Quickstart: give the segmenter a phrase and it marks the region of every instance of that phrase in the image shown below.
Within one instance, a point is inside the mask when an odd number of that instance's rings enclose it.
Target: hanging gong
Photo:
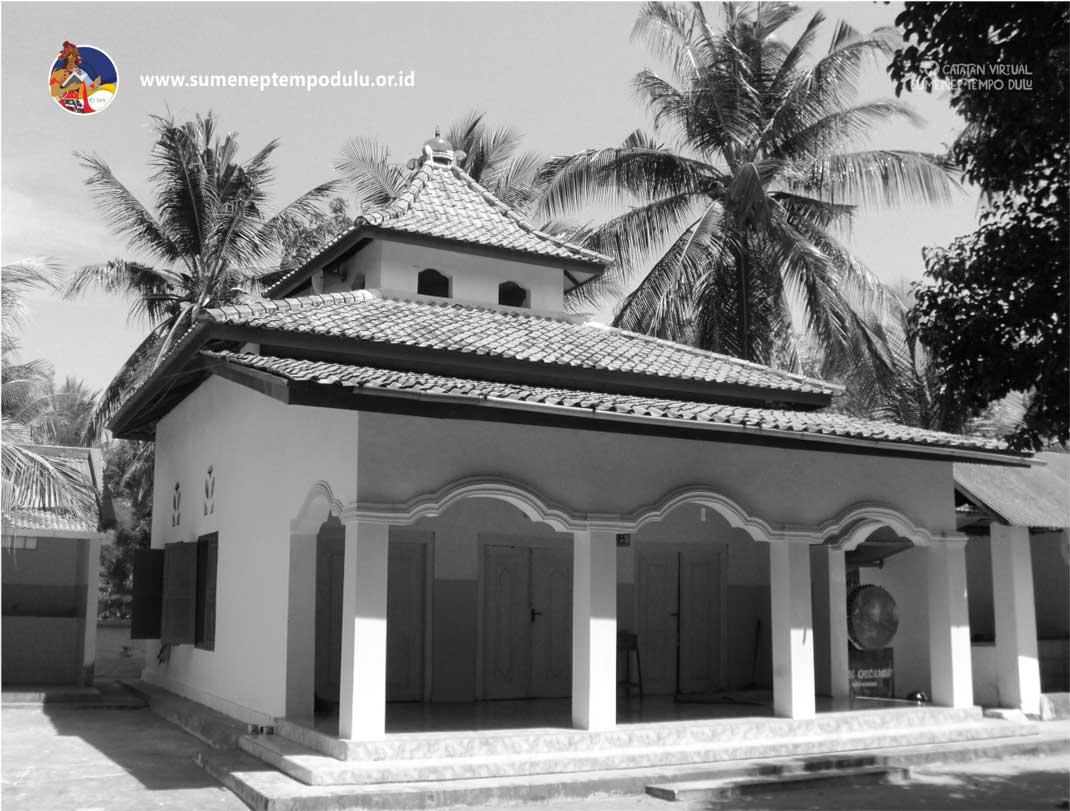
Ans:
[[[880,650],[890,643],[898,628],[899,620],[895,601],[888,591],[878,585],[866,584],[858,587],[851,591],[847,599],[848,634],[850,641],[858,648],[864,650]]]

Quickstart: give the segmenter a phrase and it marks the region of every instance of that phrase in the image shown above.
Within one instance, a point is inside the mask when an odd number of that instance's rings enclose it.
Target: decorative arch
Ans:
[[[663,520],[675,509],[689,504],[709,508],[725,519],[730,526],[747,532],[753,540],[761,542],[782,541],[795,541],[809,543],[820,543],[820,537],[812,529],[799,525],[778,524],[773,525],[758,517],[754,516],[737,502],[708,486],[698,485],[683,488],[670,493],[657,502],[626,517],[633,531],[650,522]]]
[[[845,551],[854,550],[877,530],[887,527],[916,546],[929,546],[938,541],[964,540],[966,536],[960,533],[934,533],[926,528],[919,526],[898,510],[890,506],[877,503],[862,503],[848,508],[836,518],[819,526],[821,540]]]
[[[450,483],[434,492],[418,496],[402,504],[381,504],[359,501],[353,509],[346,512],[345,519],[394,524],[412,524],[424,518],[437,516],[459,502],[473,498],[493,499],[512,505],[532,521],[544,523],[559,532],[575,532],[585,525],[582,517],[563,507],[554,504],[533,488],[521,483],[493,477],[469,477]]]
[[[330,514],[340,517],[344,514],[344,507],[341,501],[335,496],[329,483],[325,481],[319,481],[311,486],[296,516],[291,522],[291,533],[309,534],[317,532],[320,527]]]

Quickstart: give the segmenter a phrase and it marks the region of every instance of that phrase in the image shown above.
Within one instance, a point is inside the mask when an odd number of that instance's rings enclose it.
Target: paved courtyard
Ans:
[[[80,709],[55,703],[37,708],[4,707],[2,711],[2,790],[0,798],[4,811],[247,811],[247,806],[198,767],[193,760],[195,753],[210,748],[146,709]]]
[[[247,807],[194,764],[193,756],[208,747],[146,709],[81,709],[69,705],[55,704],[32,708],[5,706],[2,711],[2,807],[7,811],[241,811]],[[1018,810],[1067,808],[1069,763],[1063,755],[914,769],[914,778],[908,785],[837,789],[811,789],[771,796],[742,798],[725,804],[691,803],[671,804],[645,797],[592,799],[587,801],[554,802],[508,807],[513,811],[686,811],[813,809],[888,811],[892,809],[995,809]]]

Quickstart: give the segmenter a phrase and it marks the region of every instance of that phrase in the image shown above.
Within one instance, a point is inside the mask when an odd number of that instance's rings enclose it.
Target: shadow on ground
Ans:
[[[903,784],[842,788],[815,788],[775,794],[744,796],[727,801],[697,804],[692,808],[713,811],[736,809],[751,811],[856,811],[861,808],[871,811],[898,811],[902,809],[937,811],[1025,811],[1066,808],[1069,775],[1067,768],[1058,768],[1045,758],[1044,768],[1003,774],[992,774],[1000,765],[992,764],[983,772],[980,765],[948,766],[932,770],[914,769],[912,781]]]
[[[195,763],[194,756],[211,748],[144,708],[119,709],[46,703],[35,708],[5,707],[3,711],[3,806],[6,811],[42,811],[63,808],[104,808],[114,811],[153,809],[198,809],[205,811],[244,809],[244,805]]]

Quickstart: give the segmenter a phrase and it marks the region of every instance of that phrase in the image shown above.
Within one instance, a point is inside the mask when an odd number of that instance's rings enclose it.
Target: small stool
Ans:
[[[618,680],[618,685],[623,684],[625,689],[625,697],[630,697],[632,688],[637,688],[640,699],[643,694],[642,685],[641,662],[638,644],[638,635],[628,631],[619,630],[617,634],[617,655],[624,654],[624,680]],[[634,654],[637,680],[633,683],[631,667],[632,654]]]

